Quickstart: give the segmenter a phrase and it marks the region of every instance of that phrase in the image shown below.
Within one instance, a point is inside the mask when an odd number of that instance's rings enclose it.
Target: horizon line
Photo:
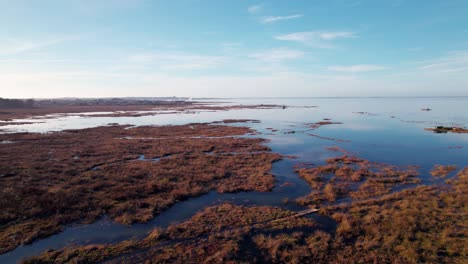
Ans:
[[[20,99],[24,100],[28,99],[43,100],[71,99],[178,99],[201,100],[228,99],[310,99],[333,98],[337,99],[341,98],[345,99],[360,98],[467,98],[468,95],[464,95],[450,96],[440,95],[442,96],[302,96],[289,96],[283,97],[279,96],[245,97],[202,97],[180,96],[122,96],[114,97],[116,96],[93,97],[75,97],[71,96],[65,97],[21,97],[23,98],[15,97],[0,97],[4,99]]]

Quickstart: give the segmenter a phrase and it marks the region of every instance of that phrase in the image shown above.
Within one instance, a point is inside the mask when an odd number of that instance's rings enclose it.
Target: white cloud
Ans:
[[[213,68],[222,64],[223,60],[221,57],[199,56],[182,56],[184,57],[175,58],[175,62],[164,65],[160,68],[170,70],[184,69],[187,70],[200,70],[204,69]]]
[[[221,45],[224,49],[224,47],[226,48],[230,48],[243,46],[243,43],[239,42],[225,42],[221,43]]]
[[[135,63],[154,64],[158,66],[162,69],[168,70],[183,69],[188,69],[197,70],[204,69],[213,68],[220,65],[226,61],[226,57],[216,56],[211,56],[192,54],[181,53],[169,54],[149,53],[144,54],[140,54],[134,55],[129,57],[129,61]]]
[[[67,40],[73,39],[71,37],[60,37],[56,38],[53,38],[45,40],[37,41],[28,41],[13,39],[5,39],[0,41],[0,56],[6,56],[15,55],[26,52],[39,50],[55,45],[57,45]]]
[[[158,55],[156,54],[148,53],[146,54],[140,54],[132,55],[128,58],[130,62],[145,63],[151,62],[157,59],[158,57]]]
[[[331,96],[420,96],[424,95],[441,96],[449,96],[466,95],[467,78],[463,76],[456,78],[450,75],[426,75],[410,76],[412,79],[378,78],[370,78],[364,75],[316,74],[307,74],[294,72],[274,73],[269,72],[252,76],[226,75],[213,75],[177,76],[171,73],[167,74],[153,71],[147,72],[110,72],[100,69],[84,71],[65,71],[29,70],[21,69],[12,72],[9,68],[0,70],[0,81],[1,87],[5,87],[2,96],[7,97],[21,97],[25,98],[34,97],[92,96],[98,97],[105,96],[175,96],[212,97],[252,97]]]
[[[229,56],[234,56],[239,53],[244,44],[240,42],[224,42],[219,45],[220,49],[218,50],[224,54],[222,55]]]
[[[361,72],[369,72],[382,70],[386,69],[386,67],[378,65],[368,64],[360,64],[360,65],[340,66],[333,66],[327,68],[331,71],[344,72],[356,73]]]
[[[303,17],[303,15],[301,14],[293,14],[295,15],[281,16],[268,16],[261,18],[260,22],[265,24],[272,23],[280,21],[287,20],[295,19]]]
[[[86,0],[69,0],[67,2],[73,10],[75,10],[86,15],[102,15],[103,12],[108,12],[115,9],[119,10],[126,10],[131,9],[138,8],[142,7],[146,0],[108,0],[104,1]]]
[[[7,89],[4,96],[9,97],[52,97],[75,96],[87,96],[91,94],[96,97],[105,96],[186,96],[228,97],[251,96],[270,96],[315,95],[319,96],[332,93],[341,94],[341,91],[345,91],[352,79],[347,78],[342,80],[327,76],[314,76],[295,73],[281,73],[252,76],[175,76],[152,72],[148,73],[110,73],[103,71],[76,72],[72,71],[41,71],[27,72],[23,71],[9,74],[0,74],[0,83],[6,87],[15,87],[15,89]],[[292,90],[283,88],[293,86]],[[359,82],[361,88],[363,83]]]
[[[304,56],[304,52],[297,50],[290,49],[286,48],[280,48],[276,49],[273,49],[260,52],[249,55],[250,58],[252,58],[267,62],[277,62],[285,60],[297,59],[302,57]]]
[[[445,56],[417,63],[420,64],[419,69],[420,70],[427,72],[450,73],[468,71],[468,51],[455,51],[451,52]]]
[[[299,32],[288,34],[276,36],[275,39],[279,40],[297,42],[305,44],[322,48],[331,48],[332,46],[326,42],[329,42],[338,39],[354,38],[358,36],[353,32],[343,31],[309,31],[305,32]]]
[[[249,6],[247,10],[249,13],[254,14],[258,13],[262,10],[262,6],[260,5],[251,5],[253,6]]]
[[[468,72],[468,66],[463,66],[465,67],[460,67],[444,69],[439,71],[441,73],[449,73],[464,72],[464,71]]]
[[[332,40],[340,38],[351,38],[355,37],[355,34],[352,32],[321,32],[320,34],[319,32],[319,37],[324,40]]]

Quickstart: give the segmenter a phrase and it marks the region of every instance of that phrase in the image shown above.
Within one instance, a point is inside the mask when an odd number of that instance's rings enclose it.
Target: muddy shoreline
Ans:
[[[188,102],[179,102],[175,103],[167,102],[157,104],[115,105],[54,105],[26,108],[6,108],[0,109],[0,126],[19,124],[26,124],[36,122],[32,121],[21,122],[22,119],[34,119],[40,122],[40,119],[46,118],[57,117],[65,115],[75,115],[83,117],[135,117],[148,116],[162,114],[173,114],[186,111],[223,111],[245,109],[283,109],[283,105],[266,104],[254,105],[217,105],[212,103],[208,104],[209,103],[186,101]]]

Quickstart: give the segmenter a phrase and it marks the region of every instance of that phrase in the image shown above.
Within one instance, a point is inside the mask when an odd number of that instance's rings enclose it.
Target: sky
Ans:
[[[301,97],[396,96],[468,96],[468,0],[296,0],[292,1],[208,0],[0,0],[0,97],[17,98],[159,96],[215,97]]]

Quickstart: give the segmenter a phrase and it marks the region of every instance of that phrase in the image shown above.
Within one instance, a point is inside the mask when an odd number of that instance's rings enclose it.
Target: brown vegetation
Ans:
[[[125,241],[117,244],[71,247],[58,250],[50,250],[37,257],[29,259],[24,263],[94,263],[107,260],[111,263],[466,263],[468,259],[467,227],[468,217],[467,213],[468,167],[463,170],[445,188],[421,186],[369,200],[330,206],[323,209],[322,213],[333,218],[337,225],[335,232],[326,232],[318,228],[311,219],[292,217],[292,212],[270,207],[242,207],[226,204],[207,208],[186,222],[163,229],[156,229],[141,241]]]
[[[79,106],[77,105],[61,105],[59,106],[49,106],[29,108],[15,108],[1,109],[0,114],[0,120],[9,121],[16,119],[20,119],[29,118],[48,115],[55,114],[70,114],[74,113],[97,112],[109,112],[122,111],[129,112],[154,110],[156,106],[154,105],[88,105]],[[164,108],[170,107],[170,105],[165,105]]]
[[[181,126],[145,127],[111,126],[44,134],[28,133],[6,134],[0,135],[0,142],[15,141],[0,148],[0,183],[2,187],[0,191],[0,252],[5,252],[19,245],[60,231],[64,225],[77,221],[92,222],[104,213],[120,223],[146,222],[178,201],[214,190],[221,192],[252,191],[270,191],[274,186],[274,177],[269,173],[272,162],[281,159],[279,155],[270,153],[268,148],[262,145],[263,139],[232,137],[254,132],[246,127],[233,127],[203,124],[190,124]],[[158,162],[137,159],[141,154],[150,159],[161,158]]]
[[[314,134],[309,133],[308,135],[314,137],[321,139],[333,141],[340,142],[350,142],[352,141],[346,140],[335,138],[327,137]]]
[[[18,125],[22,125],[29,124],[40,123],[38,122],[29,122],[31,121],[26,122],[22,121],[24,122],[13,121],[15,122],[11,121],[1,121],[0,124],[0,126]]]
[[[196,113],[196,111],[223,111],[245,109],[268,109],[279,108],[282,106],[272,105],[210,105],[202,103],[188,102],[181,103],[173,104],[168,104],[157,107],[153,107],[146,110],[140,111],[134,111],[136,110],[129,111],[115,112],[118,110],[115,110],[111,113],[85,114],[80,116],[91,117],[133,117],[150,116],[164,114],[175,114],[184,112],[187,113]],[[228,119],[218,122],[220,123],[237,123],[239,119]],[[257,123],[259,120],[244,119],[240,122],[248,122]],[[166,111],[164,112],[157,112],[159,111]]]
[[[217,121],[213,123],[222,123],[226,124],[237,123],[260,123],[260,121],[259,120],[251,119],[225,119],[221,121]]]
[[[365,112],[359,111],[361,112],[354,112],[352,113],[358,114],[372,116],[377,116],[378,114],[373,113],[369,112]]]
[[[199,110],[211,110],[215,111],[220,110],[228,110],[249,109],[285,109],[286,107],[287,106],[271,104],[250,105],[225,105],[221,104],[217,105],[208,105],[199,103],[195,105],[190,109]]]
[[[449,127],[441,126],[437,126],[433,128],[425,128],[425,130],[432,131],[435,133],[449,133],[447,132],[454,133],[468,133],[468,129],[460,127]]]
[[[329,207],[325,211],[337,221],[338,225],[333,247],[339,250],[334,254],[338,263],[351,263],[362,262],[363,258],[373,259],[379,263],[466,263],[468,259],[468,225],[467,203],[468,183],[468,166],[459,172],[456,179],[451,181],[451,185],[447,188],[422,186],[392,194],[376,199]]]
[[[264,206],[252,207],[243,207],[230,204],[222,204],[222,205],[210,207],[197,214],[189,220],[180,224],[172,226],[166,229],[156,229],[141,241],[125,241],[118,244],[108,245],[97,245],[82,247],[75,247],[45,252],[41,256],[30,259],[25,263],[63,263],[67,262],[80,263],[93,263],[123,255],[122,257],[111,260],[110,263],[134,263],[148,261],[155,263],[237,263],[243,262],[255,263],[264,263],[271,259],[268,247],[277,245],[276,248],[285,249],[286,242],[279,241],[275,243],[276,236],[288,236],[292,231],[302,229],[312,233],[316,224],[307,218],[293,217],[293,212],[282,210],[278,208]],[[279,258],[288,260],[287,256]]]
[[[309,124],[306,124],[313,130],[320,128],[321,126],[337,124],[343,124],[340,122],[324,121],[321,121],[313,123]]]
[[[378,196],[389,193],[394,186],[421,182],[416,177],[418,173],[415,167],[398,168],[398,167],[386,164],[373,162],[349,155],[346,151],[342,151],[347,155],[328,159],[327,164],[310,168],[297,168],[298,174],[308,182],[312,188],[312,192],[308,195],[297,200],[300,204],[305,205],[311,204],[316,205],[323,203],[324,201],[333,202],[341,198],[365,199]],[[332,151],[341,151],[338,147]]]
[[[441,165],[435,165],[431,172],[430,172],[432,176],[442,178],[444,178],[449,174],[457,169],[457,166],[453,165],[445,165],[447,166]]]
[[[42,117],[46,115],[57,114],[74,114],[89,117],[124,117],[122,116],[132,117],[147,116],[161,114],[173,114],[182,111],[196,111],[200,110],[213,111],[246,109],[264,109],[283,108],[279,105],[211,105],[194,102],[183,102],[157,101],[157,102],[145,104],[138,104],[130,102],[120,105],[95,105],[91,104],[83,105],[41,105],[36,107],[26,108],[5,108],[0,110],[0,121],[10,121],[14,119],[35,118]],[[156,111],[173,111],[162,113]],[[91,113],[85,115],[79,113]],[[109,113],[98,113],[100,112],[111,112]]]

